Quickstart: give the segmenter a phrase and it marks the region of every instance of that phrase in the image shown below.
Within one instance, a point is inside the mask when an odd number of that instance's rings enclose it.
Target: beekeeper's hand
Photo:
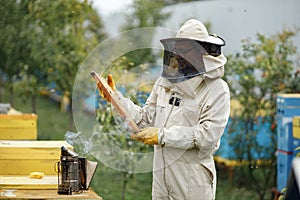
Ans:
[[[114,80],[112,74],[109,74],[107,78],[107,82],[110,87],[113,91],[116,91],[115,81]],[[107,97],[106,96],[103,92],[104,91],[100,90],[100,96],[106,100],[106,101],[110,102],[110,99]]]
[[[134,134],[131,134],[131,138],[135,140],[137,140],[149,145],[154,145],[158,144],[158,131],[159,129],[155,127],[148,127],[143,129],[139,132]]]

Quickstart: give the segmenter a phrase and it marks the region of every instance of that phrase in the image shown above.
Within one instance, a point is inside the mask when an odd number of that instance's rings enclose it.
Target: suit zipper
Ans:
[[[162,151],[163,167],[163,172],[164,182],[168,193],[168,197],[170,192],[167,184],[166,175],[166,163],[164,155],[164,145],[162,145]],[[172,104],[172,106],[169,112],[163,125],[163,127],[165,127],[168,120],[170,116],[172,111],[173,111],[175,104],[176,101],[173,101]],[[176,95],[171,95],[174,97],[176,97]]]

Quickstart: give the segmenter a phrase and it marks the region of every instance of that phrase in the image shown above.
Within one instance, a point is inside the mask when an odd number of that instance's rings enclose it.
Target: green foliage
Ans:
[[[121,28],[123,31],[133,29],[147,27],[156,27],[161,26],[164,21],[170,16],[170,13],[165,13],[162,11],[164,7],[164,1],[162,0],[155,1],[147,0],[133,0],[132,12],[127,17],[127,23]],[[154,63],[155,59],[154,52],[152,52],[152,49],[148,49],[144,48],[145,49],[139,49],[128,53],[126,56],[130,61],[134,63],[135,66],[147,63]],[[149,39],[152,40],[153,33],[149,33]],[[135,37],[140,37],[145,38],[145,36],[138,35]]]
[[[171,14],[167,13],[163,13],[162,10],[164,7],[164,2],[161,0],[156,1],[146,0],[134,0],[132,8],[133,9],[133,13],[131,13],[129,17],[128,15],[128,20],[129,20],[124,28],[126,30],[128,30],[136,28],[147,27],[154,27],[162,25],[162,24],[166,18]]]
[[[32,14],[37,27],[42,30],[40,34],[44,37],[43,43],[44,49],[47,49],[48,61],[48,74],[50,81],[54,81],[57,85],[59,90],[63,92],[69,92],[71,95],[74,79],[79,67],[80,63],[98,42],[99,35],[104,36],[99,30],[100,26],[98,30],[94,27],[102,24],[100,22],[95,12],[90,5],[88,1],[81,1],[73,0],[69,1],[63,0],[51,2],[38,1],[31,6]]]
[[[14,0],[10,1],[0,0],[0,11],[1,15],[0,20],[0,26],[2,27],[0,30],[0,41],[1,45],[0,50],[1,63],[0,69],[3,74],[4,72],[7,76],[7,80],[5,83],[9,89],[10,88],[13,92],[13,83],[16,79],[18,74],[22,68],[27,63],[23,60],[29,60],[26,56],[28,51],[30,50],[30,46],[25,42],[27,36],[25,32],[23,32],[26,26],[24,22],[24,17],[27,13],[26,8],[28,1],[21,1],[21,2]],[[13,102],[10,103],[13,105]]]
[[[266,192],[274,183],[276,157],[275,159],[276,143],[276,122],[275,118],[276,112],[276,95],[279,93],[291,93],[295,92],[295,80],[297,77],[293,75],[295,69],[300,66],[295,66],[296,48],[292,41],[292,37],[296,35],[297,30],[285,30],[275,35],[268,37],[262,34],[257,34],[257,42],[255,43],[248,40],[243,40],[243,52],[230,57],[226,70],[226,78],[231,88],[232,98],[238,101],[241,106],[238,115],[232,116],[232,122],[229,126],[229,134],[234,134],[232,145],[234,145],[235,152],[240,160],[247,159],[247,165],[238,169],[243,177],[248,177],[247,182],[253,190],[257,192],[262,200]],[[261,144],[257,140],[258,129],[256,127],[260,123],[264,123],[269,124],[269,131],[265,137],[270,137],[271,146],[265,146]],[[258,154],[258,158],[254,158],[253,154],[254,150]],[[269,156],[267,157],[261,156],[263,151]],[[260,175],[255,174],[260,167]],[[265,158],[269,161],[261,163]]]
[[[40,88],[53,81],[57,84],[57,90],[71,94],[74,80],[79,64],[104,35],[101,29],[103,26],[101,21],[95,10],[91,6],[89,1],[67,0],[48,1],[38,0],[24,0],[20,1],[14,0],[10,1],[0,0],[0,7],[1,13],[0,24],[2,28],[0,31],[0,41],[2,45],[0,48],[1,66],[1,72],[8,76],[7,84],[12,88],[14,83],[20,80],[25,83],[29,80],[33,80],[26,87],[24,91],[24,95],[36,95]]]

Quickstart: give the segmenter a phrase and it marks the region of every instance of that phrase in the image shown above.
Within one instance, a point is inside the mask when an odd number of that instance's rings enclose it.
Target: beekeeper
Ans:
[[[142,129],[139,133],[130,135],[134,139],[150,145],[154,145],[153,179],[152,190],[152,199],[200,200],[198,199],[208,200],[215,199],[216,187],[216,173],[213,155],[219,149],[220,140],[228,120],[230,111],[230,97],[228,85],[221,78],[224,74],[224,66],[227,60],[221,52],[221,47],[225,45],[225,41],[221,37],[214,35],[209,35],[205,26],[198,20],[190,19],[181,26],[175,38],[169,38],[160,40],[164,47],[163,72],[154,85],[150,95],[143,108],[133,104],[129,99],[119,96],[137,125]],[[109,74],[107,83],[115,90],[113,78]]]

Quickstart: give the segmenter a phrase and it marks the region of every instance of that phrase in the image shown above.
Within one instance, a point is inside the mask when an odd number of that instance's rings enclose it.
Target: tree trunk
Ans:
[[[0,102],[4,102],[4,87],[2,87],[3,82],[2,84],[0,79],[1,86],[0,89]]]
[[[123,180],[122,195],[122,200],[125,200],[126,189],[127,185],[127,172],[122,172],[123,176]]]
[[[32,95],[31,103],[32,109],[32,113],[37,114],[36,98],[36,94]]]
[[[9,92],[10,100],[11,107],[14,107],[14,95],[13,84],[11,84],[9,88]]]
[[[73,132],[76,132],[74,122],[72,108],[72,99],[70,99],[70,103],[69,107],[70,105],[69,110],[69,130]]]

